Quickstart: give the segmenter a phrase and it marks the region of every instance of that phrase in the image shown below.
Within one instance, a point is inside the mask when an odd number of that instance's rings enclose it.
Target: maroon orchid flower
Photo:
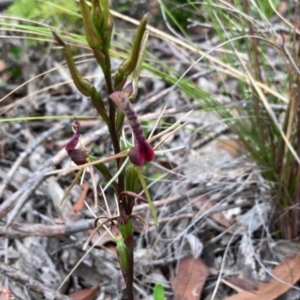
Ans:
[[[125,93],[120,91],[116,91],[110,95],[111,100],[119,107],[124,114],[128,121],[133,133],[135,142],[135,146],[130,149],[129,155],[130,161],[134,164],[138,166],[142,166],[145,162],[149,162],[153,160],[155,156],[154,150],[153,149],[146,139],[144,135],[141,127],[136,113],[131,103],[127,97],[126,97]]]
[[[80,133],[80,129],[81,127],[79,122],[78,119],[74,118],[74,125],[73,123],[74,132],[72,137],[67,143],[65,147],[66,150],[68,154],[71,159],[76,165],[80,165],[84,164],[88,162],[88,153],[85,151],[81,149],[75,149],[79,141]]]

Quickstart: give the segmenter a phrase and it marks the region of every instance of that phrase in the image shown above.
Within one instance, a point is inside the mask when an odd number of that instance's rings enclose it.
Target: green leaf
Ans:
[[[147,200],[149,205],[152,216],[156,226],[158,226],[159,225],[156,211],[155,206],[154,206],[148,189],[140,167],[136,166],[136,170],[138,174],[139,178],[140,181],[142,186]]]
[[[161,283],[156,283],[153,290],[153,296],[154,300],[163,300],[165,299],[164,294],[164,288]]]

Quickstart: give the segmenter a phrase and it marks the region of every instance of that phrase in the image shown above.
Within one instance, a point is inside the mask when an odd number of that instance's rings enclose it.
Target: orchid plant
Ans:
[[[96,60],[103,72],[107,90],[108,104],[104,104],[103,97],[91,83],[80,75],[74,61],[69,47],[57,33],[53,32],[54,38],[58,46],[62,48],[66,62],[75,85],[82,94],[90,98],[99,115],[107,126],[115,154],[114,158],[118,169],[117,174],[113,176],[107,166],[100,160],[90,155],[83,147],[77,148],[80,141],[80,121],[74,117],[73,135],[65,147],[70,158],[75,164],[82,167],[73,182],[72,186],[79,177],[84,167],[88,165],[92,168],[95,167],[111,184],[115,191],[118,205],[118,216],[108,216],[105,221],[101,221],[102,217],[96,217],[95,222],[95,233],[102,225],[108,230],[116,243],[117,247],[119,262],[126,285],[127,298],[130,300],[134,298],[133,289],[133,269],[134,259],[133,230],[132,219],[139,217],[132,214],[135,198],[149,203],[154,220],[157,224],[157,218],[141,169],[146,162],[151,162],[155,157],[154,149],[144,135],[137,115],[131,102],[135,98],[137,91],[137,85],[147,41],[148,33],[146,28],[147,22],[146,15],[142,18],[137,29],[129,57],[121,64],[116,73],[112,75],[111,64],[110,47],[113,29],[113,20],[109,9],[108,0],[92,0],[91,7],[83,0],[79,0],[87,42],[91,49]],[[131,128],[134,139],[134,146],[128,149],[121,149],[120,139],[125,118],[126,118]],[[138,194],[138,181],[140,181],[147,200]]]

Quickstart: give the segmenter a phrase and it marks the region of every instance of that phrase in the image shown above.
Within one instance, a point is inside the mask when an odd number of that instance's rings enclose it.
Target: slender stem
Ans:
[[[96,109],[98,113],[106,124],[109,126],[110,120],[105,110],[104,104],[102,100],[101,95],[97,92],[96,91],[91,95],[91,99],[93,103],[93,104]]]
[[[42,284],[38,281],[33,279],[29,276],[20,270],[0,262],[0,273],[5,276],[19,283],[20,283],[28,289],[37,293],[44,299],[70,300],[72,299],[70,297],[61,294],[57,291],[49,288]],[[5,299],[3,298],[1,297],[1,299]]]
[[[129,269],[126,286],[126,288],[128,300],[134,300],[133,293],[133,266],[134,262],[133,257],[133,248],[129,249],[127,247],[127,253]]]
[[[111,101],[109,101],[109,115],[111,126],[111,130],[113,135],[112,140],[114,147],[115,153],[116,153],[120,152],[119,145],[119,141],[117,136],[116,125],[116,105]],[[107,91],[109,95],[113,93],[113,88],[111,74],[111,65],[109,53],[107,52],[108,53],[104,53],[105,59],[105,68],[103,68],[104,75],[106,83],[107,89]]]
[[[113,93],[114,90],[113,89],[111,74],[111,67],[110,56],[108,51],[107,50],[104,54],[105,58],[105,70],[104,74],[106,82],[107,89],[109,94]]]
[[[121,151],[120,146],[119,139],[119,135],[116,126],[116,106],[114,102],[113,101],[109,101],[109,115],[110,123],[109,130],[114,150],[115,154],[119,153]],[[114,92],[113,87],[111,73],[111,67],[110,56],[108,51],[107,50],[104,54],[105,58],[105,67],[101,69],[103,69],[104,77],[106,82],[107,90],[107,91],[109,95],[113,93]],[[118,177],[118,194],[119,194],[124,191],[124,172],[121,172],[119,176]],[[117,162],[118,170],[122,164],[122,159],[118,158]]]
[[[132,219],[127,216],[124,212],[124,208],[120,204],[120,216],[118,221],[119,223],[119,229],[123,238],[126,249],[126,269],[123,269],[124,275],[124,277],[126,281],[126,288],[128,300],[132,300],[134,299],[133,292],[133,287],[134,261],[133,256],[134,258],[134,253],[133,248],[134,250],[133,239],[133,228]]]
[[[109,95],[113,93],[113,89],[111,73],[111,65],[109,51],[103,48],[103,52],[96,49],[93,49],[94,57],[95,57],[103,72],[106,84],[108,96]],[[120,148],[118,136],[116,130],[116,122],[115,118],[116,110],[115,104],[110,101],[109,102],[109,118],[110,122],[109,126],[108,126],[115,154],[119,153],[120,152]],[[120,160],[117,160],[118,168],[120,165]]]

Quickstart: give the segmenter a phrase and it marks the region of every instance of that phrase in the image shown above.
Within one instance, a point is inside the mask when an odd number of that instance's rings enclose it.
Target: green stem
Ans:
[[[95,90],[94,89],[91,95],[91,99],[93,103],[93,104],[96,109],[98,113],[106,124],[109,126],[110,120],[106,112],[103,101],[100,94]]]
[[[110,123],[109,130],[114,150],[115,154],[119,153],[121,151],[120,146],[119,139],[119,135],[116,126],[116,106],[114,102],[110,100],[109,101],[109,115]],[[111,73],[111,64],[110,60],[109,51],[105,51],[104,55],[105,59],[105,66],[101,66],[104,74],[105,82],[106,80],[107,91],[109,95],[113,93],[113,89]],[[124,191],[124,172],[121,172],[119,176],[118,177],[118,194],[119,194]],[[117,165],[118,169],[121,167],[122,163],[122,159],[117,159]]]
[[[105,60],[105,67],[102,68],[104,75],[105,78],[108,95],[112,94],[114,90],[113,89],[111,74],[111,65],[109,53],[107,50],[104,54]],[[116,137],[114,142],[118,145],[114,145],[115,153],[121,152],[120,151],[119,146],[119,142],[117,137],[116,124],[116,116],[115,118],[116,112],[116,108],[115,104],[111,101],[109,99],[109,118],[110,118],[112,134]],[[119,150],[116,152],[117,148]]]
[[[132,300],[134,299],[133,294],[133,278],[134,273],[133,268],[134,262],[133,255],[134,253],[133,248],[134,250],[133,243],[133,230],[132,219],[128,219],[128,218],[129,217],[125,216],[126,221],[124,220],[122,216],[120,216],[119,225],[120,226],[118,226],[124,241],[124,245],[126,250],[121,253],[119,252],[119,256],[124,255],[123,259],[119,259],[121,264],[123,260],[127,263],[125,265],[123,262],[122,269],[124,278],[126,282],[126,288],[128,300]],[[125,221],[125,223],[122,222]]]
[[[148,188],[142,173],[141,170],[141,168],[137,166],[135,166],[135,168],[139,178],[141,184],[147,200],[149,205],[150,210],[153,218],[156,225],[157,226],[159,226],[156,210],[151,198]]]

